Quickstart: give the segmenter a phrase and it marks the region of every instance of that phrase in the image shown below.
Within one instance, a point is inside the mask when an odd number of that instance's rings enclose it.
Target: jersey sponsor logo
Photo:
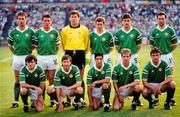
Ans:
[[[29,34],[27,33],[26,32],[25,37],[29,37]]]
[[[38,74],[33,75],[36,77],[38,77]]]
[[[134,73],[132,71],[128,71],[130,72],[128,73],[132,75]]]
[[[73,78],[73,74],[71,74],[70,73],[69,78]]]

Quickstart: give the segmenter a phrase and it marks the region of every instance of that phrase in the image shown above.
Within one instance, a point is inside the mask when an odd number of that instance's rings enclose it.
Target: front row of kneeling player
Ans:
[[[176,86],[173,80],[172,74],[169,67],[165,62],[160,59],[161,53],[158,48],[153,48],[150,53],[151,59],[145,66],[142,73],[142,81],[144,86],[143,89],[140,86],[140,78],[139,71],[136,65],[131,63],[131,53],[129,49],[123,49],[121,55],[122,53],[122,63],[114,67],[112,74],[111,73],[111,69],[109,64],[103,62],[103,55],[100,53],[95,54],[95,65],[88,70],[87,79],[87,85],[89,101],[89,107],[90,111],[96,110],[102,106],[101,98],[104,97],[104,112],[110,112],[110,102],[109,102],[111,87],[110,79],[112,77],[115,94],[112,106],[112,109],[116,111],[121,109],[123,107],[124,101],[127,96],[133,96],[133,100],[131,106],[133,110],[137,110],[137,106],[141,106],[142,105],[139,99],[141,92],[144,99],[148,100],[150,109],[154,108],[155,104],[153,100],[151,95],[154,94],[158,95],[164,92],[167,92],[167,96],[164,105],[164,109],[171,109],[171,104],[175,106],[175,102],[173,99]],[[55,75],[54,81],[54,85],[49,87],[47,91],[50,96],[57,101],[56,111],[64,111],[63,98],[66,96],[71,97],[75,96],[73,104],[76,110],[83,106],[84,101],[82,98],[83,89],[81,86],[81,80],[79,70],[76,66],[71,64],[71,57],[68,55],[64,55],[62,58],[62,65],[57,71]],[[28,105],[27,98],[29,94],[32,101],[31,107],[35,107],[36,111],[43,111],[44,107],[44,103],[42,95],[42,89],[44,89],[45,81],[45,75],[43,69],[37,65],[37,60],[35,56],[30,55],[25,58],[26,66],[21,68],[20,77],[21,91],[21,95],[24,105],[24,111],[28,113]]]

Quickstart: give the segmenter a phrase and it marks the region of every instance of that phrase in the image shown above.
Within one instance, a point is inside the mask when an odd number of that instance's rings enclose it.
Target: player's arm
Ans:
[[[113,81],[113,86],[117,95],[119,94],[118,85],[117,86],[117,81]]]
[[[57,32],[56,45],[56,51],[58,54],[59,48],[60,44],[61,46],[60,39],[60,33],[59,35],[58,31],[55,32]]]
[[[154,90],[154,86],[147,82],[147,80],[143,79],[142,82],[144,86],[145,87],[149,89]]]
[[[90,51],[90,39],[89,30],[87,28],[84,33],[85,33],[85,40],[84,41],[86,49],[85,48],[86,53]]]
[[[168,77],[164,80],[164,81],[160,83],[160,86],[164,86],[163,85],[171,82],[172,80],[173,82],[173,78],[172,75]]]
[[[77,82],[73,85],[68,87],[67,90],[68,90],[74,89],[81,86],[82,82]]]
[[[8,44],[8,46],[11,52],[14,53],[14,49],[13,46]]]
[[[93,87],[97,84],[109,83],[110,82],[110,78],[105,78],[105,79],[94,81],[92,84]]]
[[[93,103],[92,90],[91,86],[87,86],[89,87],[86,89],[88,89],[88,93],[89,103],[89,110],[92,111],[93,109]]]
[[[172,44],[172,50],[175,50],[177,46],[177,44]]]
[[[136,80],[132,82],[121,87],[119,88],[124,88],[133,87],[140,84],[140,80]]]
[[[138,52],[141,48],[142,40],[142,35],[140,31],[138,30],[137,29],[137,33],[136,46]]]
[[[39,73],[40,83],[40,87],[42,90],[42,92],[45,88],[45,86],[46,80],[44,70],[41,68]]]
[[[11,31],[8,36],[8,46],[11,52],[14,53],[13,42],[14,38],[13,40],[13,35]]]
[[[171,29],[171,39],[172,47],[172,51],[176,49],[178,40],[175,30],[172,28]]]

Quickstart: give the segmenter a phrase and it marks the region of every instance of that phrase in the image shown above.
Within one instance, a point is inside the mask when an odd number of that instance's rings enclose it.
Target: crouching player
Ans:
[[[82,98],[81,99],[83,92],[83,88],[81,86],[82,81],[81,79],[79,70],[77,66],[73,65],[72,64],[72,60],[71,56],[67,55],[64,55],[62,58],[62,67],[56,72],[54,80],[54,86],[50,86],[47,91],[49,95],[55,99],[58,103],[56,110],[57,111],[61,112],[64,111],[64,107],[62,101],[63,103],[63,98],[67,96],[70,97],[76,96],[74,100],[73,105],[75,108],[75,110],[77,110],[81,107],[82,107],[84,102]],[[78,103],[81,102],[81,104]]]
[[[142,75],[143,83],[144,86],[142,94],[144,98],[148,100],[150,109],[154,108],[154,106],[153,102],[151,95],[153,94],[158,95],[162,93],[163,92],[167,92],[167,95],[166,100],[164,104],[164,108],[168,110],[171,109],[170,103],[172,98],[174,97],[174,94],[176,86],[175,82],[173,80],[172,74],[170,68],[165,61],[161,60],[161,53],[159,49],[155,48],[153,48],[150,53],[151,59],[151,61],[144,67]]]
[[[100,106],[102,95],[103,92],[105,102],[104,103],[104,112],[110,112],[109,105],[110,91],[111,87],[110,83],[111,73],[111,69],[109,64],[103,62],[103,55],[104,54],[98,53],[96,54],[95,55],[95,65],[88,71],[87,80],[88,89],[89,103],[89,107],[90,111],[93,110],[97,110]]]
[[[26,65],[21,68],[20,73],[20,85],[21,87],[20,91],[22,100],[24,104],[24,109],[23,107],[24,112],[28,112],[28,96],[29,94],[32,102],[32,103],[31,107],[35,107],[36,111],[38,111],[39,112],[44,110],[44,101],[42,95],[42,89],[44,89],[45,83],[45,76],[44,71],[41,67],[37,65],[37,61],[36,57],[32,55],[28,55],[25,59],[25,61]]]
[[[131,105],[132,109],[133,110],[137,110],[137,107],[140,102],[139,99],[141,92],[142,91],[139,85],[140,81],[139,71],[136,65],[132,64],[131,61],[131,52],[130,50],[125,48],[126,49],[122,49],[122,54],[121,52],[122,60],[121,64],[119,64],[114,68],[112,76],[113,83],[115,90],[115,96],[113,102],[113,110],[119,110],[123,107],[124,99],[128,96],[133,96],[133,100]]]

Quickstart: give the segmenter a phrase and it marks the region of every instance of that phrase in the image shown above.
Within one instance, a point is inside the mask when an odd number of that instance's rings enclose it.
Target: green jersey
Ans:
[[[150,42],[150,44],[154,46],[155,47],[159,48],[162,54],[167,54],[171,52],[172,50],[172,44],[176,44],[177,43],[177,39],[176,34],[173,28],[169,26],[167,26],[162,30],[158,27],[157,27],[154,29],[152,31],[149,38]]]
[[[46,31],[43,28],[39,29],[37,32],[36,30],[35,37],[36,42],[35,44],[37,47],[37,53],[40,55],[56,55],[57,51],[56,50],[56,46],[57,48],[60,44],[59,34],[57,30],[52,28],[48,31]]]
[[[28,55],[32,53],[32,44],[34,33],[34,32],[31,28],[27,27],[22,31],[17,27],[18,28],[15,28],[11,31],[10,32],[8,38],[8,44],[12,46],[14,50],[14,55]]]
[[[101,34],[99,35],[96,31],[92,31],[94,32],[91,32],[90,37],[90,46],[92,50],[92,54],[99,53],[105,54],[109,54],[110,52],[110,47],[111,49],[114,45],[113,37],[111,33],[107,31],[105,31]]]
[[[119,88],[120,87],[135,81],[136,80],[140,80],[139,70],[138,69],[136,65],[130,63],[130,64],[127,68],[122,65],[123,64],[117,64],[119,65],[115,66],[112,74],[112,79],[115,83],[116,81]]]
[[[58,87],[62,85],[65,86],[71,86],[78,82],[81,82],[82,80],[80,76],[79,68],[77,66],[73,65],[72,65],[69,70],[68,72],[64,71],[63,67],[62,67],[56,72],[54,80],[54,86]]]
[[[115,45],[118,46],[119,46],[118,53],[121,53],[121,50],[124,48],[128,48],[130,49],[132,54],[136,54],[137,52],[137,48],[136,46],[142,43],[142,36],[139,30],[133,27],[132,26],[128,32],[126,31],[122,28],[116,31],[114,35],[115,37]]]
[[[19,78],[20,82],[25,82],[25,83],[39,87],[41,83],[45,81],[45,75],[44,70],[39,66],[37,64],[33,70],[29,70],[27,66],[23,66],[20,71],[20,75]]]
[[[92,66],[88,72],[87,77],[87,85],[89,85],[98,80],[101,80],[107,78],[111,78],[111,69],[109,64],[105,63],[104,63],[101,69],[98,69],[94,64],[93,68]],[[103,85],[101,84],[96,84],[95,88],[96,87],[100,87]]]
[[[142,79],[148,81],[146,82],[155,83],[160,83],[165,80],[165,77],[167,77],[167,78],[172,75],[170,68],[165,61],[161,60],[158,65],[154,65],[152,61],[148,62],[148,64],[146,64],[143,70],[142,75]]]

